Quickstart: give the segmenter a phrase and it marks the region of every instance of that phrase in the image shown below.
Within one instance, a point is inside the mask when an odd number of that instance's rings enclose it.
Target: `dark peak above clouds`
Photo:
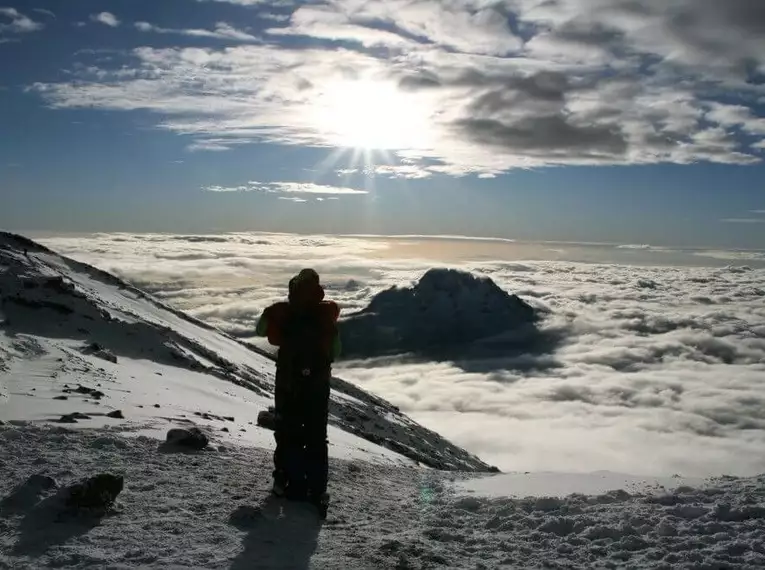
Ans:
[[[373,297],[366,308],[344,319],[341,324],[344,353],[350,357],[370,357],[388,354],[421,353],[430,354],[448,348],[453,358],[467,354],[471,348],[471,343],[510,331],[533,329],[539,317],[534,308],[517,296],[509,294],[498,286],[488,277],[478,277],[468,272],[452,269],[429,269],[412,287],[393,287],[382,291]]]

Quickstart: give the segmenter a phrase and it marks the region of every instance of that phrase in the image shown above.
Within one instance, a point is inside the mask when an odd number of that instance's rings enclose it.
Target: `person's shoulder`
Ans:
[[[269,306],[265,309],[264,314],[268,316],[278,318],[286,313],[289,308],[289,303],[284,301],[280,301]]]
[[[323,311],[334,319],[338,317],[340,312],[340,308],[336,302],[331,300],[323,300],[320,304],[320,306]]]

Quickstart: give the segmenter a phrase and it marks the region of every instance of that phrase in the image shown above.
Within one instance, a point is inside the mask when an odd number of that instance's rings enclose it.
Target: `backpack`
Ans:
[[[301,308],[291,306],[287,313],[283,326],[282,339],[279,351],[279,361],[282,366],[286,366],[290,373],[307,377],[328,369],[331,364],[330,347],[334,332],[334,324],[328,321],[318,306]]]

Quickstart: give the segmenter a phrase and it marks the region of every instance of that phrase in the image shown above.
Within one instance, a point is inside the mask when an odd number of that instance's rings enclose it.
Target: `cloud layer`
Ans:
[[[56,108],[93,107],[116,110],[145,110],[155,114],[161,127],[193,138],[194,149],[222,150],[241,143],[270,142],[295,145],[381,147],[394,151],[414,172],[491,175],[513,168],[557,164],[622,164],[711,162],[745,164],[762,160],[765,121],[756,102],[765,96],[765,12],[759,0],[554,0],[443,0],[330,0],[302,5],[262,0],[228,0],[234,4],[274,8],[290,20],[272,19],[259,35],[219,22],[212,31],[165,29],[144,21],[136,24],[141,31],[230,40],[233,47],[134,48],[118,68],[83,66],[70,81],[38,83],[31,87]],[[296,44],[295,37],[320,41]],[[236,45],[257,40],[263,45]]]
[[[266,183],[254,181],[249,181],[247,184],[233,187],[213,186],[204,187],[204,190],[210,192],[256,192],[277,193],[335,195],[360,195],[369,193],[363,190],[305,182],[272,182]]]
[[[750,474],[765,471],[765,399],[762,394],[762,379],[765,375],[765,311],[763,307],[765,270],[741,266],[700,267],[594,264],[559,261],[465,261],[450,264],[490,277],[506,290],[548,312],[541,329],[559,340],[554,350],[520,355],[488,354],[480,360],[453,362],[412,362],[390,359],[338,363],[337,373],[388,399],[418,420],[506,470],[611,470],[652,474]],[[300,268],[313,265],[321,274],[329,295],[339,301],[345,314],[364,308],[374,294],[391,286],[412,284],[430,267],[443,265],[426,255],[401,255],[395,240],[266,234],[238,234],[195,236],[111,234],[41,240],[54,249],[120,275],[198,317],[237,335],[250,337],[260,312],[270,303],[284,298],[286,281]],[[457,241],[442,241],[430,252],[449,252]],[[644,249],[613,249],[625,255],[641,255]],[[709,263],[725,252],[704,252]],[[731,251],[726,263],[741,263]],[[514,244],[485,244],[511,249]],[[669,253],[654,252],[659,260]]]

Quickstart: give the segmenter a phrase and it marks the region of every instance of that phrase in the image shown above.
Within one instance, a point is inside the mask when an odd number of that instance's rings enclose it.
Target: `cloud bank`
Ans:
[[[261,142],[320,147],[349,146],[386,148],[416,172],[493,175],[510,169],[566,164],[628,164],[708,162],[746,164],[762,161],[765,121],[758,102],[765,96],[765,7],[759,0],[504,0],[489,2],[482,0],[331,0],[301,5],[263,0],[226,0],[233,4],[290,11],[289,21],[273,21],[257,35],[218,25],[214,31],[161,29],[145,21],[137,25],[144,31],[226,39],[236,42],[259,40],[262,46],[134,48],[115,69],[101,64],[73,69],[73,79],[29,86],[55,108],[143,109],[155,115],[159,127],[193,138],[192,149],[221,151],[234,145]]]
[[[497,351],[472,360],[433,362],[386,358],[338,363],[336,373],[386,398],[418,420],[506,470],[544,470],[587,471],[605,469],[642,474],[751,474],[765,471],[765,400],[761,388],[765,372],[765,270],[744,266],[644,266],[553,261],[487,261],[478,256],[449,264],[485,276],[544,312],[541,329],[560,340],[552,350],[510,355]],[[199,236],[104,234],[82,237],[58,237],[41,240],[54,249],[120,275],[194,315],[237,335],[249,337],[264,306],[284,298],[286,281],[300,268],[313,265],[322,275],[329,296],[339,301],[345,315],[363,309],[374,295],[391,286],[413,284],[428,268],[444,264],[426,256],[400,256],[396,239],[348,238],[270,234],[235,234]],[[711,263],[726,252],[703,252],[695,258]],[[645,249],[612,249],[622,255],[640,255]],[[435,251],[448,252],[452,242],[444,240]],[[742,263],[734,251],[722,263]],[[669,252],[652,253],[663,260]]]

